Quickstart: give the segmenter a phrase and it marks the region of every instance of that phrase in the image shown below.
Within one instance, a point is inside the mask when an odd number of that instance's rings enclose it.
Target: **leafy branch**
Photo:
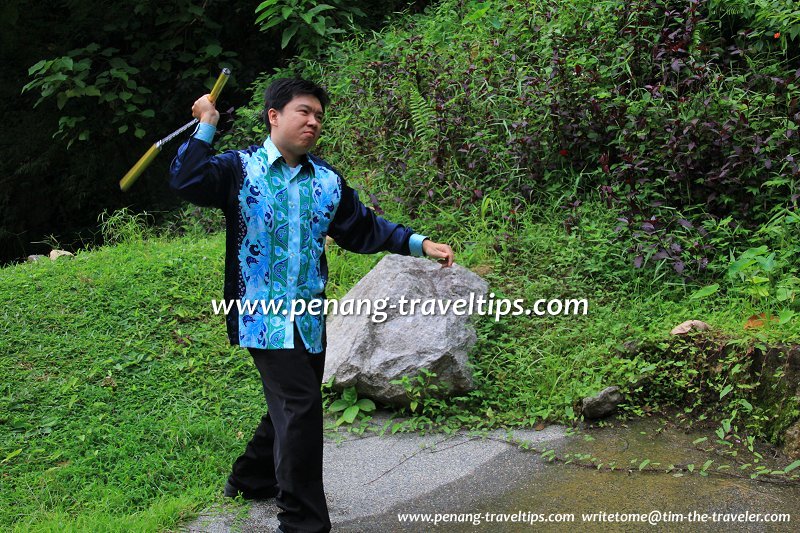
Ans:
[[[353,5],[347,5],[341,0],[327,0],[331,3],[318,3],[314,0],[265,0],[255,10],[257,17],[255,23],[264,32],[276,27],[282,28],[281,39],[281,48],[285,49],[293,40],[301,53],[306,55],[318,53],[335,35],[345,33],[343,26],[353,24],[354,18],[366,18],[365,13]]]

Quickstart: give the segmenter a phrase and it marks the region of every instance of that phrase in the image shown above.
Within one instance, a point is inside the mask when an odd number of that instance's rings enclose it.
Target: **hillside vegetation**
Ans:
[[[423,15],[401,16],[388,29],[329,47],[325,60],[299,60],[288,70],[264,76],[253,88],[253,106],[238,110],[237,125],[218,142],[225,147],[261,142],[265,131],[257,120],[263,88],[275,76],[297,74],[322,81],[333,95],[318,152],[341,170],[375,209],[455,247],[458,262],[483,274],[498,297],[526,299],[587,298],[587,316],[481,318],[475,322],[480,338],[471,357],[478,389],[449,401],[426,397],[432,376],[409,380],[408,389],[420,402],[386,431],[480,429],[578,420],[577,401],[611,384],[627,394],[623,414],[673,413],[676,421],[707,426],[722,453],[739,443],[753,451],[756,438],[778,444],[800,414],[792,385],[784,379],[788,351],[800,336],[798,313],[797,148],[797,25],[792,3],[763,2],[763,10],[724,10],[717,2],[613,1],[553,2],[443,2]],[[219,227],[219,214],[187,211],[168,227],[149,228],[142,217],[121,210],[105,220],[106,246],[69,259],[0,268],[0,426],[0,527],[15,530],[161,530],[175,528],[192,513],[220,499],[222,482],[264,409],[260,383],[245,350],[228,347],[222,317],[213,315],[210,300],[222,297],[224,236],[206,230]],[[380,257],[349,254],[334,246],[330,249],[330,297],[341,297]],[[691,318],[711,324],[709,333],[670,337],[672,327]],[[753,454],[742,475],[764,476]],[[364,412],[350,428],[364,432]],[[326,406],[338,398],[326,386]]]

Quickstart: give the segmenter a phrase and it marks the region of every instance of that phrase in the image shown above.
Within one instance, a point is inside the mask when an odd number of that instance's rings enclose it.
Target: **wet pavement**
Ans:
[[[800,521],[800,487],[797,480],[787,483],[788,476],[775,476],[768,481],[750,479],[757,458],[745,449],[736,448],[736,458],[725,446],[713,445],[713,431],[686,432],[659,418],[612,423],[600,428],[575,430],[559,426],[536,430],[495,431],[488,434],[353,436],[348,434],[330,435],[325,444],[325,484],[334,531],[447,531],[654,531],[797,531],[792,522],[764,523],[758,515],[787,514]],[[233,531],[273,531],[277,526],[275,501],[254,503],[244,517],[230,511],[208,512],[188,526],[188,530],[219,533]],[[786,467],[788,459],[764,455],[758,462],[771,470]]]

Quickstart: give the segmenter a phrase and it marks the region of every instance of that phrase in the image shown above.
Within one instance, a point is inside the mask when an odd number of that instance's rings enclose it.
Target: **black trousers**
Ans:
[[[278,515],[282,530],[288,533],[299,532],[328,532],[331,527],[323,485],[323,428],[321,386],[326,353],[316,354],[308,353],[295,327],[293,349],[266,350],[248,349],[261,376],[268,409],[242,455],[235,461],[228,481],[244,493],[271,495],[277,490],[276,502],[281,511]]]

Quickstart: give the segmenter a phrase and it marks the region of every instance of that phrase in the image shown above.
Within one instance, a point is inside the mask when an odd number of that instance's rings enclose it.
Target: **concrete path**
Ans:
[[[573,432],[555,425],[541,431],[521,430],[475,435],[464,432],[449,436],[405,434],[377,436],[374,432],[362,437],[343,432],[327,436],[325,446],[324,480],[334,532],[435,531],[439,532],[598,531],[797,531],[796,523],[800,520],[800,487],[798,480],[784,479],[753,481],[739,466],[753,457],[722,455],[698,441],[698,435],[668,424],[666,419],[656,418],[616,422],[608,420],[602,426]],[[276,530],[278,509],[273,500],[253,503],[249,508],[206,513],[185,529],[197,533],[270,532]],[[783,468],[791,461],[767,447],[760,451],[771,470]],[[561,460],[551,464],[538,454],[524,451],[519,443],[524,441],[541,451],[552,450]],[[600,470],[591,465],[565,464],[565,459],[591,456],[603,461],[607,468]],[[440,516],[440,523],[411,521],[403,514]],[[665,470],[669,464],[696,465],[695,472]],[[773,521],[779,512],[784,517],[780,523],[751,520],[754,515],[769,515]],[[709,461],[708,476],[697,475],[700,468]],[[386,420],[385,416],[376,423],[379,429]]]
[[[396,512],[419,512],[414,502],[436,500],[440,512],[447,512],[456,504],[459,509],[508,490],[526,478],[534,466],[543,467],[528,453],[526,461],[519,460],[523,452],[510,442],[507,432],[495,431],[484,436],[461,433],[449,436],[439,434],[433,435],[399,434],[379,436],[369,434],[362,437],[341,433],[326,437],[324,452],[324,481],[333,531],[373,531],[377,523],[387,521],[397,523]],[[253,503],[247,516],[242,519],[234,514],[210,510],[189,525],[187,531],[194,533],[271,532],[279,526],[276,516],[279,511],[273,500]],[[541,431],[514,431],[512,436],[543,446],[558,442],[565,437],[565,427],[551,426]],[[382,425],[386,418],[376,422]]]

